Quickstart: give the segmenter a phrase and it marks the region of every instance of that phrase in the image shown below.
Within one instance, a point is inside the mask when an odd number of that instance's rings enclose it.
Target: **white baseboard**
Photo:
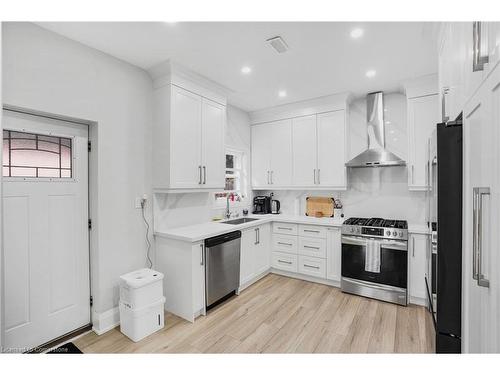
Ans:
[[[427,306],[427,302],[426,298],[417,297],[413,296],[409,296],[409,303],[426,307]]]
[[[240,287],[238,291],[238,294],[245,289],[264,277],[271,273],[271,269],[269,269],[264,272],[246,282],[242,285]]]
[[[120,325],[120,321],[119,308],[115,307],[101,313],[93,312],[93,325],[92,329],[98,336]]]
[[[301,274],[287,271],[280,270],[273,268],[272,267],[270,273],[272,273],[284,276],[298,279],[313,282],[340,288],[340,281],[337,281],[319,278],[314,277]]]

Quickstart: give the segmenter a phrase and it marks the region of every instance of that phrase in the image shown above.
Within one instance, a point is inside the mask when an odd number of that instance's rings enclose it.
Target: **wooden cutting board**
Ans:
[[[306,216],[317,217],[334,217],[334,198],[330,197],[306,197]]]

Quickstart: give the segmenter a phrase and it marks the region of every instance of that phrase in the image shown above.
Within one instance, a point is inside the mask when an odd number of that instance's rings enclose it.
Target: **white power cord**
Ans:
[[[147,254],[148,268],[151,269],[153,264],[150,257],[150,253],[151,243],[149,239],[149,231],[150,227],[149,224],[146,219],[145,214],[145,210],[146,198],[142,198],[141,201],[141,205],[142,217],[146,227],[146,233],[145,237],[147,245]]]

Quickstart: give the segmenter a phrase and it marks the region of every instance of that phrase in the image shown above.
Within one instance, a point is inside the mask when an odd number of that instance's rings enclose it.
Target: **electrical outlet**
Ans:
[[[136,197],[135,200],[135,207],[136,209],[140,209],[142,208],[141,203],[143,199],[142,197]]]

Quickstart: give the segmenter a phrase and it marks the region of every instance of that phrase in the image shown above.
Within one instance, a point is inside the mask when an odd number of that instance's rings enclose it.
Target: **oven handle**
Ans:
[[[381,240],[377,239],[375,241],[379,243],[381,248],[392,249],[396,250],[407,251],[407,246],[406,242]],[[356,237],[344,236],[344,234],[341,238],[342,240],[342,244],[349,244],[354,245],[367,246],[368,240]]]

